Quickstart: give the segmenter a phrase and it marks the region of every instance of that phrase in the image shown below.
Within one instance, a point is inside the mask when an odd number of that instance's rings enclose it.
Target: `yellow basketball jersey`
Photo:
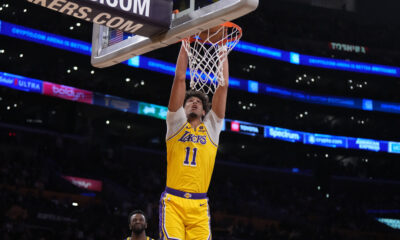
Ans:
[[[146,239],[147,240],[154,240],[154,239],[147,236]],[[127,237],[126,240],[131,240],[131,237]]]
[[[167,147],[167,186],[171,188],[186,192],[197,193],[206,193],[208,190],[212,175],[217,151],[217,144],[212,141],[204,123],[200,124],[195,130],[188,121],[178,131],[168,138],[166,143]]]

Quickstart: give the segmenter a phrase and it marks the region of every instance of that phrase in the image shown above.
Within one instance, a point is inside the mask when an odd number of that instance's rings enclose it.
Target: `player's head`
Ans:
[[[186,94],[183,106],[187,117],[192,119],[201,118],[202,118],[206,115],[209,110],[209,101],[208,97],[204,92],[190,90],[186,92]]]
[[[129,228],[134,234],[138,235],[145,231],[145,230],[147,227],[147,221],[146,216],[145,216],[143,211],[139,210],[135,210],[129,214]]]

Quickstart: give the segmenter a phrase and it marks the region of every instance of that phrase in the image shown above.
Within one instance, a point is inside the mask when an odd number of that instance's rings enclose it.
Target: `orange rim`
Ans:
[[[242,35],[242,31],[241,27],[236,24],[232,22],[226,22],[219,25],[220,26],[221,26],[229,28],[235,28],[240,33],[233,38],[226,39],[222,40],[222,43],[225,44],[228,42],[232,42],[238,40],[236,39],[240,39]],[[191,43],[195,41],[202,42],[200,43],[204,43],[206,42],[199,39],[197,39],[192,36],[188,39],[190,43]]]

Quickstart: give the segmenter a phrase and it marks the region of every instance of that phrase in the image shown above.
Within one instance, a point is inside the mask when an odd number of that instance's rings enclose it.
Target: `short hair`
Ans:
[[[136,210],[132,211],[129,215],[128,220],[129,225],[131,222],[131,217],[136,214],[140,214],[144,216],[145,220],[145,222],[147,222],[147,218],[143,211],[141,210]]]
[[[210,105],[208,96],[204,93],[200,91],[190,90],[189,89],[186,93],[183,105],[184,107],[188,99],[192,97],[196,97],[199,98],[202,102],[203,108],[206,114],[207,114],[210,109]]]

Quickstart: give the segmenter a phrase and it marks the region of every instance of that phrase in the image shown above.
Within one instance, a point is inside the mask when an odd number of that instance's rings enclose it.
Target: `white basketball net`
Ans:
[[[242,34],[240,27],[231,23],[225,23],[227,24],[222,24],[220,28],[217,28],[217,31],[209,29],[205,31],[197,33],[194,36],[183,39],[182,43],[188,55],[190,74],[190,88],[197,91],[201,91],[207,94],[210,93],[214,93],[218,86],[224,86],[225,83],[223,73],[223,62],[232,49],[236,46]],[[205,39],[201,39],[202,36]]]

